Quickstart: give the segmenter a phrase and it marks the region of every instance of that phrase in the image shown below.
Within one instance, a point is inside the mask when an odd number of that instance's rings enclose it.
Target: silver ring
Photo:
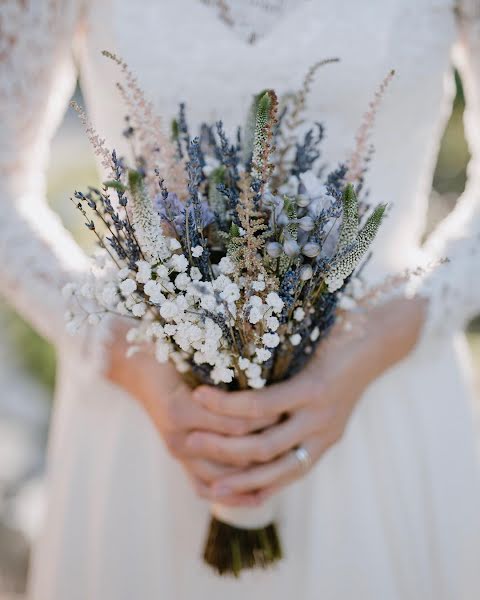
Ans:
[[[294,450],[294,454],[299,464],[304,471],[308,471],[312,463],[312,459],[309,453],[303,446],[299,446]]]

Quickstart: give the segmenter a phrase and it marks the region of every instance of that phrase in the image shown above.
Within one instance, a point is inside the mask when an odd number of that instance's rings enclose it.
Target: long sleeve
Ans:
[[[72,44],[78,21],[80,8],[78,0],[7,0],[1,3],[0,14],[0,291],[15,308],[45,336],[57,344],[63,340],[65,328],[64,318],[65,308],[61,290],[65,283],[88,266],[86,257],[63,226],[55,213],[49,208],[45,198],[45,174],[51,139],[64,113],[75,84],[75,71],[72,56]]]
[[[444,259],[449,261],[436,267],[427,276],[419,291],[429,299],[429,307],[424,336],[452,331],[465,326],[468,321],[480,312],[480,4],[479,0],[464,0],[459,11],[460,40],[455,51],[455,61],[463,81],[466,99],[465,128],[467,139],[471,154],[471,159],[468,169],[468,179],[465,191],[452,212],[438,227],[428,239],[425,248],[429,262]]]

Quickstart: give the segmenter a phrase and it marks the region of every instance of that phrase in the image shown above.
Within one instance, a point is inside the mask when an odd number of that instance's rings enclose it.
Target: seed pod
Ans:
[[[311,266],[307,264],[301,267],[299,275],[302,281],[306,281],[312,278],[313,274],[313,270]]]
[[[294,240],[290,239],[290,240],[285,241],[283,247],[285,254],[291,258],[293,258],[299,255],[300,253],[300,247],[298,243]]]
[[[315,224],[313,220],[310,216],[306,215],[298,220],[298,224],[300,228],[304,231],[309,232],[313,230],[315,226]]]
[[[320,253],[321,250],[320,245],[314,242],[308,242],[303,246],[302,251],[303,255],[309,257],[309,258],[313,258],[317,257]]]
[[[266,250],[268,255],[273,258],[279,258],[283,253],[283,248],[281,244],[277,242],[270,242],[266,244]]]
[[[298,206],[303,208],[308,206],[311,202],[311,200],[307,195],[303,194],[299,194],[296,198],[296,203]]]

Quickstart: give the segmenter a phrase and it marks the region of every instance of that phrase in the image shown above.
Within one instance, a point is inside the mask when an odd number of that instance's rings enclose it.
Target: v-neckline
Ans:
[[[212,20],[215,20],[228,36],[229,34],[246,48],[256,48],[273,36],[275,32],[279,29],[289,16],[314,4],[313,0],[297,0],[289,5],[288,0],[285,3],[283,14],[277,16],[261,34],[256,33],[253,26],[250,36],[244,36],[235,25],[235,21],[231,24],[227,23],[220,15],[218,6],[210,5],[200,0],[193,0],[198,2],[204,10],[210,12]],[[256,9],[261,10],[260,5]],[[241,0],[232,0],[234,1],[241,2]],[[252,9],[256,7],[249,5]],[[247,27],[251,24],[247,22]]]

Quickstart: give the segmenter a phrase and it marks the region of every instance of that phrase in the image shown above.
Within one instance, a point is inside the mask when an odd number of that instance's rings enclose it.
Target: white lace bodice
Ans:
[[[222,118],[231,126],[241,123],[251,94],[270,85],[281,93],[298,87],[308,67],[321,57],[340,56],[341,64],[325,68],[314,85],[309,105],[309,117],[326,121],[328,136],[324,153],[333,166],[348,155],[359,120],[379,82],[393,66],[399,73],[382,107],[374,138],[376,153],[369,177],[369,186],[376,201],[389,201],[394,208],[377,242],[370,277],[415,264],[419,259],[419,244],[425,222],[428,195],[440,139],[452,99],[450,62],[453,50],[465,84],[469,142],[472,153],[467,190],[457,207],[428,241],[427,251],[431,257],[449,256],[450,264],[436,268],[428,277],[430,304],[429,332],[457,328],[480,310],[480,107],[480,5],[478,0],[463,0],[457,18],[453,0],[377,0],[363,4],[348,0],[277,0],[277,9],[264,10],[261,1],[228,0],[230,23],[218,14],[218,2],[198,0],[145,0],[135,3],[124,0],[5,0],[0,9],[0,286],[3,293],[40,331],[59,344],[64,343],[64,309],[60,288],[77,272],[86,268],[86,258],[45,202],[45,172],[49,142],[63,114],[75,80],[74,55],[77,60],[91,118],[110,145],[123,152],[121,133],[123,112],[114,84],[119,75],[99,51],[105,48],[116,51],[128,61],[161,114],[170,119],[181,100],[187,101],[192,122]]]

